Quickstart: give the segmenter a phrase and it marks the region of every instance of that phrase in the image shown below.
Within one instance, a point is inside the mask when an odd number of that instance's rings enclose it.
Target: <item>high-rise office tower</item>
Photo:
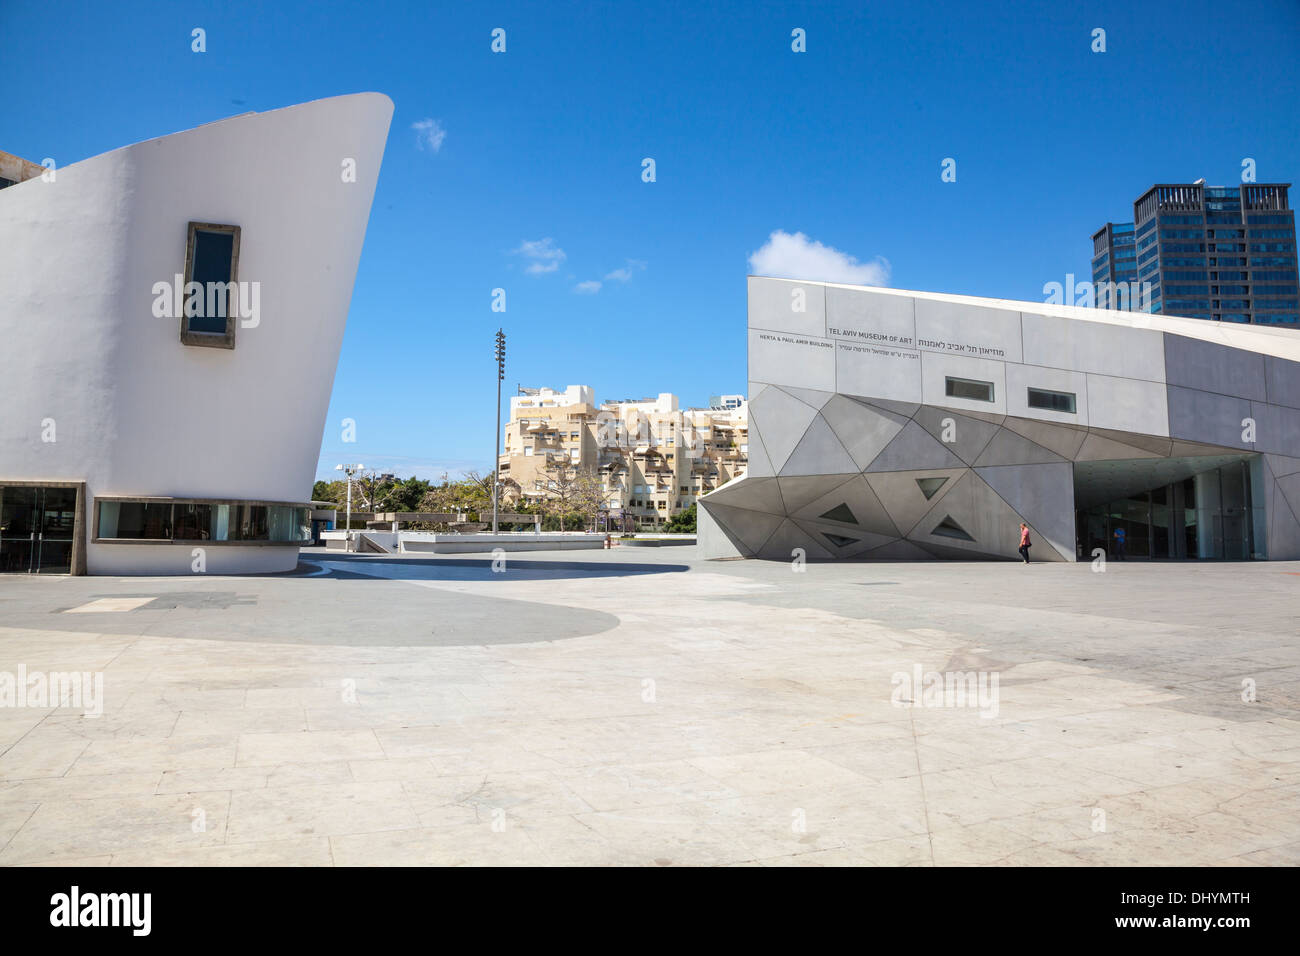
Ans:
[[[1134,223],[1108,223],[1094,234],[1093,275],[1097,308],[1118,308],[1219,321],[1300,327],[1300,288],[1298,284],[1294,211],[1288,206],[1288,184],[1250,184],[1213,188],[1200,181],[1192,184],[1155,184],[1134,203]]]
[[[1092,261],[1093,282],[1095,289],[1095,304],[1097,308],[1137,311],[1137,304],[1120,301],[1132,287],[1131,283],[1137,278],[1134,227],[1132,223],[1108,223],[1093,236],[1094,254]]]

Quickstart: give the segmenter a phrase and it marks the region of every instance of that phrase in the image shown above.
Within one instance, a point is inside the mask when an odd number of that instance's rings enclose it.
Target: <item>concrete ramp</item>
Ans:
[[[390,550],[372,539],[369,535],[363,533],[358,536],[358,551],[363,552],[389,554]]]

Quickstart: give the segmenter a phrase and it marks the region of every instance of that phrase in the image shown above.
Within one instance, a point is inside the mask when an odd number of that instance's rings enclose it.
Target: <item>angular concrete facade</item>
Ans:
[[[1241,502],[1214,519],[1242,532],[1249,543],[1241,557],[1296,559],[1300,557],[1300,343],[1293,332],[1140,314],[863,287],[751,277],[749,281],[749,472],[701,499],[699,538],[707,556],[790,559],[797,549],[815,559],[1016,558],[1021,520],[1031,527],[1034,560],[1073,561],[1091,554],[1076,525],[1076,509],[1226,468],[1242,470]]]

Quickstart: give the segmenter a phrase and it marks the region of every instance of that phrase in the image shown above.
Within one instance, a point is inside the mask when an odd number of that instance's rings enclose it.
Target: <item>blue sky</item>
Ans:
[[[1156,181],[1238,182],[1243,158],[1256,160],[1259,182],[1297,180],[1300,1],[1260,0],[1242,14],[1209,2],[992,3],[616,4],[101,3],[36,5],[0,0],[0,58],[10,82],[0,112],[0,147],[36,161],[52,156],[60,165],[238,113],[364,90],[386,92],[396,104],[322,445],[321,476],[346,459],[422,476],[488,465],[495,402],[491,338],[500,323],[510,336],[506,386],[591,384],[602,399],[676,392],[687,405],[745,389],[745,275],[773,232],[800,233],[827,249],[778,243],[762,263],[802,254],[901,288],[1043,300],[1043,284],[1089,273],[1090,234],[1107,220],[1127,221],[1136,195]],[[207,30],[207,53],[190,52],[192,28]],[[495,287],[507,289],[507,313],[489,310]],[[343,418],[357,420],[357,443],[341,442]],[[506,53],[489,50],[495,27],[506,29]],[[956,159],[957,182],[941,182],[941,162]],[[790,50],[795,27],[806,30],[807,53]],[[642,158],[655,158],[656,182],[642,182]],[[1093,29],[1106,30],[1106,52],[1091,52]]]

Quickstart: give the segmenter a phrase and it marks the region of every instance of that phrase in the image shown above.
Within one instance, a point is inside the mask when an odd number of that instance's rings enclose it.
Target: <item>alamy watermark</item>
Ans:
[[[989,719],[997,717],[999,710],[999,676],[998,672],[970,671],[928,672],[917,662],[910,673],[905,671],[895,672],[891,681],[894,687],[890,702],[896,707],[955,708],[979,708],[981,718]]]
[[[227,282],[216,281],[201,283],[195,281],[185,282],[183,274],[174,274],[172,282],[160,281],[153,284],[151,291],[154,296],[152,315],[157,318],[194,318],[238,316],[241,328],[256,328],[260,323],[260,282],[243,280]]]
[[[1152,300],[1152,283],[1148,281],[1115,282],[1108,280],[1096,283],[1089,281],[1076,282],[1074,274],[1067,273],[1064,283],[1053,281],[1043,284],[1044,304],[1060,304],[1091,308],[1108,308],[1122,311],[1149,312]]]
[[[20,665],[17,672],[0,671],[0,708],[23,708],[28,707],[44,709],[60,707],[82,708],[85,717],[100,717],[103,712],[103,672],[56,672],[28,671],[25,665]]]

